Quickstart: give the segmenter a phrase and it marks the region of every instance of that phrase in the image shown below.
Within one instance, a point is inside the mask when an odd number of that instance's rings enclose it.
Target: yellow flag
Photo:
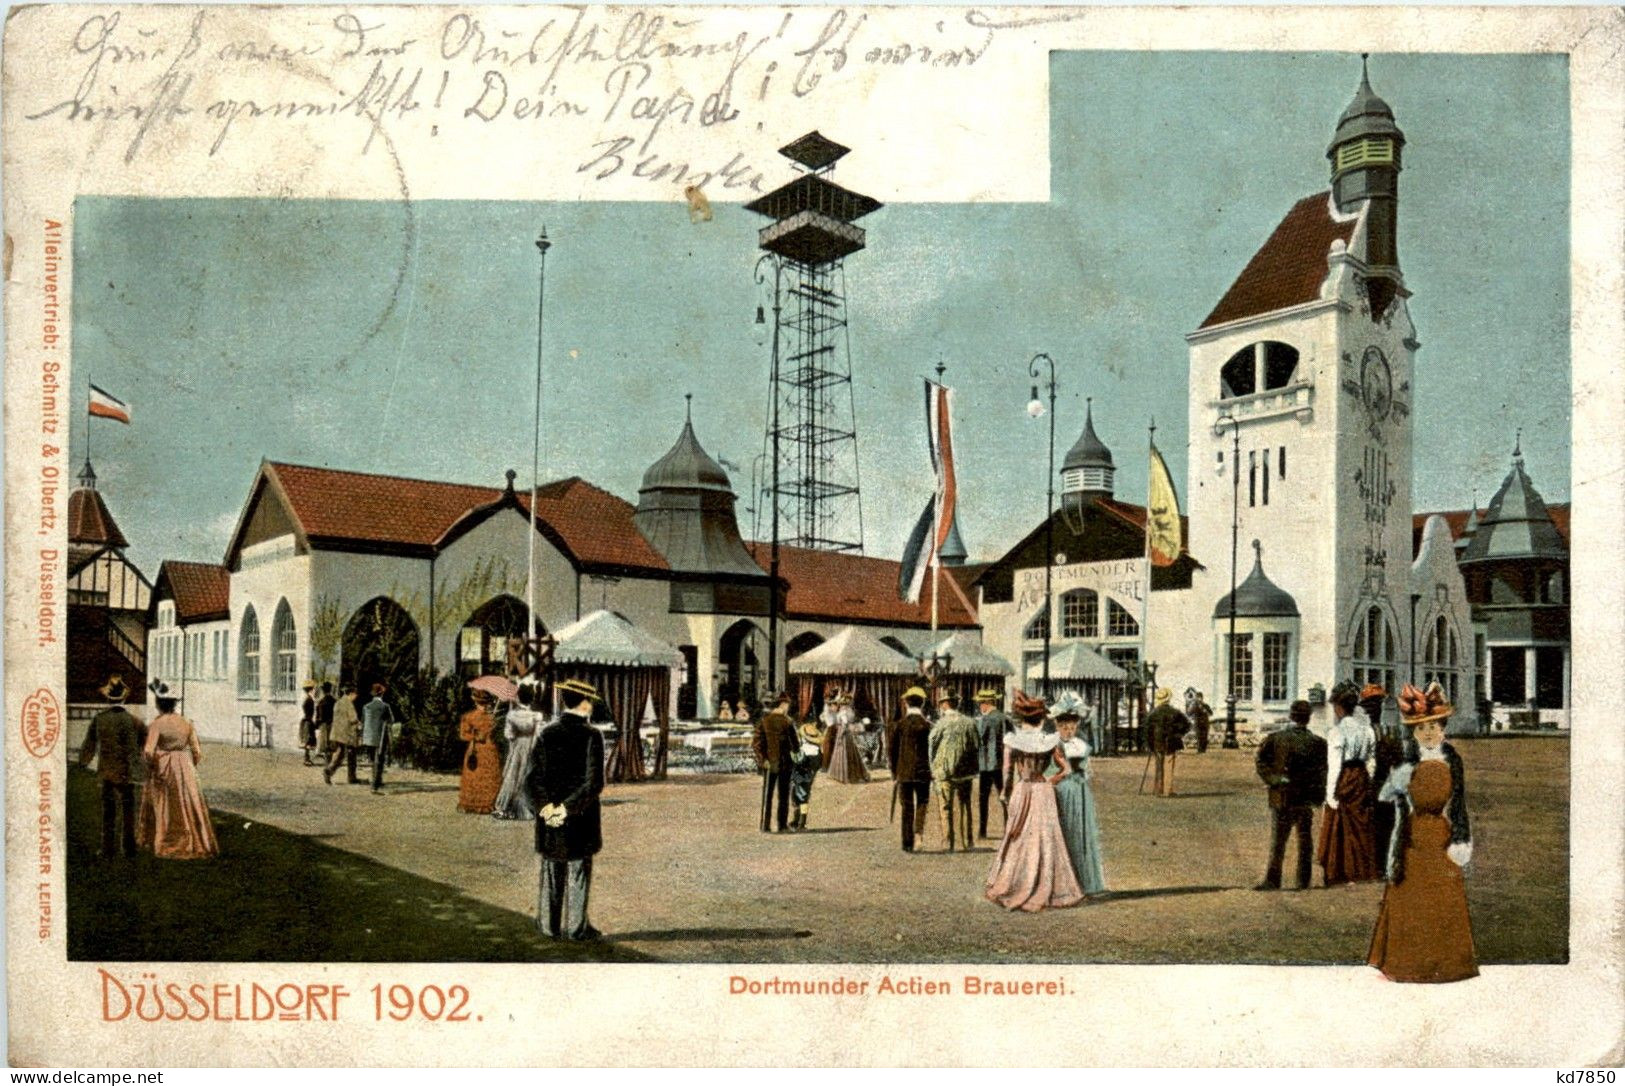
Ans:
[[[1163,458],[1153,444],[1150,453],[1150,478],[1147,526],[1152,561],[1155,566],[1170,566],[1177,560],[1182,548],[1182,531],[1178,499],[1174,484]]]

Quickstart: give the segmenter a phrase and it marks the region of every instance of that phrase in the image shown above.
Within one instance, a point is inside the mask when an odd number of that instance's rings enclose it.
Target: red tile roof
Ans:
[[[68,542],[75,544],[124,548],[129,544],[118,527],[99,492],[88,487],[82,487],[72,491],[69,498],[68,515]]]
[[[1141,534],[1145,533],[1146,515],[1144,506],[1119,501],[1114,498],[1096,498],[1096,505],[1118,517]],[[1190,556],[1189,547],[1190,532],[1188,515],[1181,513],[1181,555]]]
[[[1444,518],[1453,540],[1460,540],[1471,511],[1467,510],[1432,511],[1413,514],[1413,557],[1419,551],[1423,532],[1428,518],[1435,515]],[[1569,533],[1570,503],[1557,503],[1545,505],[1553,523],[1566,546],[1570,544]],[[1484,515],[1485,510],[1480,510],[1480,517]]]
[[[929,585],[917,604],[906,603],[898,595],[900,561],[780,545],[780,575],[787,585],[783,606],[787,617],[930,627],[931,605]],[[947,582],[953,571],[945,568],[938,610],[940,627],[973,627],[978,620]],[[770,544],[757,542],[745,544],[765,571],[770,565]],[[963,579],[954,577],[963,586]]]
[[[466,514],[499,501],[507,493],[502,489],[270,462],[266,467],[287,498],[293,515],[310,543],[370,544],[431,551]],[[537,514],[545,532],[579,564],[665,570],[668,564],[644,539],[632,522],[633,505],[575,476],[539,487]],[[516,505],[528,516],[529,492],[516,494]]]
[[[177,622],[188,623],[226,617],[229,613],[230,572],[225,566],[198,562],[166,560],[161,564],[158,580],[160,586],[167,582],[170,593],[175,603]]]
[[[614,566],[661,571],[669,569],[668,563],[648,542],[633,522],[634,505],[577,477],[573,477],[539,489],[536,513],[550,527],[580,564]],[[529,493],[518,494],[520,507],[529,514]]]
[[[1200,327],[1205,328],[1275,311],[1316,300],[1327,273],[1327,253],[1334,240],[1350,241],[1356,224],[1353,218],[1341,222],[1332,217],[1329,193],[1321,192],[1298,201],[1259,249]]]

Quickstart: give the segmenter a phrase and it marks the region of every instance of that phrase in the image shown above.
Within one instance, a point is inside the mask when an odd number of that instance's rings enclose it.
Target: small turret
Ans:
[[[1356,253],[1370,268],[1372,313],[1379,317],[1401,284],[1397,246],[1397,188],[1405,139],[1388,104],[1371,89],[1366,61],[1368,55],[1362,53],[1362,77],[1358,90],[1340,118],[1326,155],[1331,163],[1333,199],[1339,211],[1349,215],[1365,208],[1366,220],[1363,253]]]

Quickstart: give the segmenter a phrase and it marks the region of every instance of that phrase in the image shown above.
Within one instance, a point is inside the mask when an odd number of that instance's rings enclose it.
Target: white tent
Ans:
[[[1008,661],[991,650],[969,631],[957,631],[935,645],[934,653],[939,657],[951,657],[951,673],[982,676],[994,675],[1007,676],[1015,674],[1015,667]]]
[[[826,641],[790,661],[788,667],[789,673],[797,675],[917,675],[919,670],[916,661],[881,642],[876,638],[854,626],[846,626]]]
[[[1075,642],[1053,649],[1049,658],[1049,676],[1051,683],[1082,680],[1088,681],[1127,682],[1127,673],[1085,644]],[[1029,682],[1042,680],[1044,671],[1042,659],[1028,665],[1026,678]]]
[[[651,634],[639,629],[615,613],[598,609],[556,631],[555,663],[624,667],[678,667],[683,658],[677,649]]]

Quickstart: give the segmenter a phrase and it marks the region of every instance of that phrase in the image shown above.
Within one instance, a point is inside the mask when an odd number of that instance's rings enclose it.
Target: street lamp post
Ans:
[[[1056,385],[1054,360],[1046,353],[1040,352],[1034,356],[1029,365],[1029,375],[1034,381],[1027,410],[1030,416],[1036,419],[1045,413],[1044,403],[1039,399],[1039,361],[1048,365],[1048,411],[1049,417],[1048,442],[1046,519],[1045,526],[1046,547],[1043,655],[1041,689],[1042,696],[1047,699],[1050,691],[1050,663],[1053,616],[1052,595],[1052,572],[1054,560],[1053,529],[1055,424]]]
[[[1235,416],[1223,413],[1214,423],[1216,432],[1227,422],[1231,427],[1233,440],[1233,452],[1231,466],[1233,498],[1232,522],[1231,577],[1228,614],[1228,636],[1226,646],[1225,665],[1227,670],[1226,723],[1223,749],[1238,749],[1236,710],[1235,669],[1238,540],[1239,536],[1239,423]]]
[[[777,674],[780,542],[779,509],[780,485],[780,447],[779,388],[782,263],[773,253],[763,254],[756,264],[755,277],[758,286],[766,286],[766,264],[773,268],[773,319],[771,331],[770,393],[771,397],[771,519],[769,610],[768,685],[772,688],[771,697],[780,689]],[[763,323],[764,314],[758,305],[757,324]]]

